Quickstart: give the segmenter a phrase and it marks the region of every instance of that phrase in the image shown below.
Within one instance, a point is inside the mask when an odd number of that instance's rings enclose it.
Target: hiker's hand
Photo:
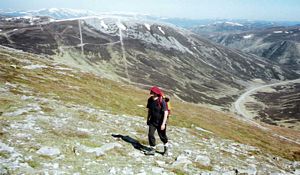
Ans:
[[[166,126],[166,124],[162,124],[161,126],[161,130],[165,130]]]

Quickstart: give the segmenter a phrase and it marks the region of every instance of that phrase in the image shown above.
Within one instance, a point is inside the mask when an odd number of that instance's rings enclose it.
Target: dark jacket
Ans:
[[[163,99],[160,103],[159,100],[160,99],[153,100],[153,98],[151,97],[148,99],[147,106],[149,114],[148,115],[150,116],[149,123],[157,127],[161,125],[163,122],[164,116],[164,112],[167,111],[166,103]]]

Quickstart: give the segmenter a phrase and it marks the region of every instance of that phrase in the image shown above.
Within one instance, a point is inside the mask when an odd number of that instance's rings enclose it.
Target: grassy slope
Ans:
[[[59,99],[71,104],[87,104],[94,107],[110,111],[113,113],[134,115],[137,116],[146,116],[146,109],[137,105],[145,105],[148,96],[148,92],[134,87],[115,82],[87,73],[69,71],[63,70],[72,76],[63,75],[49,66],[49,68],[31,70],[23,69],[24,64],[17,60],[24,59],[31,60],[33,64],[45,64],[49,65],[50,62],[37,60],[35,55],[12,53],[1,49],[0,54],[0,85],[8,82],[22,84],[31,87],[35,93],[39,93],[42,96],[55,96]],[[299,145],[282,140],[276,137],[271,136],[270,131],[264,131],[256,127],[247,124],[236,119],[230,114],[219,112],[192,104],[179,102],[173,99],[172,104],[173,109],[172,111],[173,115],[170,121],[171,125],[190,127],[198,126],[214,132],[216,136],[234,140],[261,148],[264,152],[273,154],[293,160],[300,160],[300,149]],[[272,127],[272,132],[278,132],[295,138],[300,137],[300,133],[289,129]],[[12,101],[8,101],[4,98],[0,97],[0,112],[9,106]],[[16,69],[10,65],[17,65]],[[21,93],[16,90],[14,93]]]

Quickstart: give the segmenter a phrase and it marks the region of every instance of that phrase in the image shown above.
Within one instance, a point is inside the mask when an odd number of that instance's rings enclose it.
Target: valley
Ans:
[[[91,11],[81,11],[53,8],[36,11],[3,13],[0,18],[0,174],[141,174],[205,174],[209,175],[226,174],[300,174],[300,93],[298,26],[283,26],[269,22],[203,20],[202,23],[214,23],[191,28],[198,20],[179,19],[155,17],[147,15],[109,14],[100,15]],[[154,85],[160,87],[171,100],[172,112],[168,122],[168,133],[170,140],[170,155],[145,156],[141,149],[147,148],[146,101],[149,95],[149,88]],[[163,145],[159,141],[158,150],[162,149]]]
[[[209,104],[222,107],[228,109],[242,89],[250,85],[252,79],[259,78],[266,82],[276,79],[280,80],[297,78],[299,75],[289,70],[255,56],[216,45],[188,31],[163,24],[146,21],[136,21],[130,18],[100,17],[89,17],[76,20],[64,20],[39,22],[33,25],[27,24],[25,20],[19,28],[8,27],[15,21],[2,21],[2,26],[9,26],[0,33],[0,40],[2,45],[38,54],[45,54],[58,62],[79,68],[86,71],[92,72],[111,79],[144,86],[145,85],[156,84],[164,89],[169,93],[184,101],[196,103]]]
[[[299,55],[300,57],[299,47],[300,37],[299,39],[300,27],[296,25],[294,26],[273,26],[265,27],[261,29],[249,29],[247,28],[241,31],[237,30],[237,27],[231,26],[234,30],[231,32],[226,32],[226,29],[221,27],[219,32],[206,33],[198,30],[198,33],[202,36],[204,36],[212,41],[228,47],[238,49],[248,53],[251,53],[278,63],[287,68],[299,73],[300,68],[300,64]],[[223,28],[225,31],[222,31]]]
[[[299,113],[300,115],[299,106],[299,83],[299,79],[295,80],[274,83],[253,88],[249,90],[239,97],[239,98],[235,103],[235,108],[237,112],[244,117],[250,119],[256,119],[273,125],[277,125],[284,126],[292,128],[299,130]]]

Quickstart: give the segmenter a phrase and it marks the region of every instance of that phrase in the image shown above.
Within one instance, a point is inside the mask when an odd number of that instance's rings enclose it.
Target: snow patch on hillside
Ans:
[[[117,19],[113,18],[100,18],[92,17],[94,18],[89,18],[83,19],[85,23],[104,33],[112,35],[117,35],[119,28],[123,25],[120,25],[120,27],[116,24],[118,23]],[[125,27],[124,24],[123,26]]]
[[[158,28],[159,29],[161,33],[165,35],[165,33],[159,25]]]
[[[126,30],[127,29],[125,25],[121,22],[120,21],[116,23],[119,28],[119,29],[124,30]]]
[[[151,28],[151,25],[146,23],[144,23],[144,25],[150,32]]]
[[[225,22],[225,24],[226,24],[234,26],[244,26],[244,25],[239,23],[233,22]]]
[[[101,25],[104,29],[108,29],[108,27],[102,19],[101,21]]]
[[[244,39],[249,39],[253,37],[253,34],[251,34],[243,36]]]

